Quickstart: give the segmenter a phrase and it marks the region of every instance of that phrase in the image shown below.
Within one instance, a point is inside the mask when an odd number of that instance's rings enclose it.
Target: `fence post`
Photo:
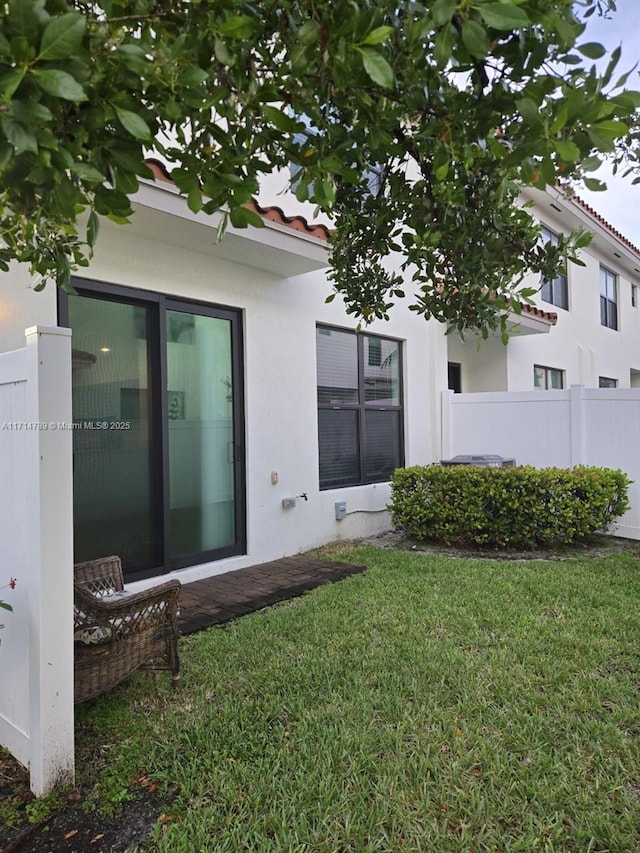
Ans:
[[[454,392],[448,389],[441,392],[441,426],[440,459],[448,459],[450,455],[451,439],[452,406],[453,404]]]
[[[584,412],[583,395],[584,387],[581,385],[572,385],[570,388],[570,464],[572,468],[585,462],[584,419]]]
[[[73,542],[71,388],[71,330],[62,328],[37,326],[26,330],[27,354],[27,397],[28,447],[26,472],[30,513],[27,559],[31,568],[29,596],[29,651],[30,785],[36,795],[47,793],[56,785],[72,783],[74,778],[73,629]]]

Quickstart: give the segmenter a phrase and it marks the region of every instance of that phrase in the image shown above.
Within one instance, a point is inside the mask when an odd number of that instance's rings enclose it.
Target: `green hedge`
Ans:
[[[395,470],[392,479],[392,495],[390,507],[393,524],[417,539],[426,539],[442,543],[513,548],[533,548],[544,545],[567,543],[585,539],[597,532],[604,532],[614,520],[628,510],[628,478],[622,471],[592,467],[577,467],[571,470],[551,468],[541,469],[526,466],[499,468],[433,465]]]

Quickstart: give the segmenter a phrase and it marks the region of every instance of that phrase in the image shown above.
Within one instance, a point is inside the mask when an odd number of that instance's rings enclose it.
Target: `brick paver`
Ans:
[[[278,560],[230,572],[210,578],[183,584],[180,599],[179,629],[183,635],[194,633],[214,625],[220,625],[246,614],[288,599],[300,596],[305,592],[324,584],[337,581],[364,571],[367,567],[305,557],[288,557]]]

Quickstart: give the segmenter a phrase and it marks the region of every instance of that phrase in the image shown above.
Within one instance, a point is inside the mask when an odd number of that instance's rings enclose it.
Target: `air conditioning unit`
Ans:
[[[454,456],[452,459],[441,460],[440,464],[443,466],[464,465],[468,465],[480,467],[510,467],[515,466],[516,462],[514,458],[506,458],[498,455],[488,454],[480,455],[463,454]]]

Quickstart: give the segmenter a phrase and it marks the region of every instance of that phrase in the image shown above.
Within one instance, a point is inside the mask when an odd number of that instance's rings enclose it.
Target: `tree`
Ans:
[[[528,269],[551,276],[585,237],[541,248],[537,226],[517,202],[520,187],[578,180],[597,186],[590,174],[621,140],[634,157],[640,93],[624,90],[626,79],[614,79],[620,51],[614,52],[602,74],[589,63],[605,54],[601,45],[581,42],[584,25],[579,18],[614,7],[613,0],[386,0],[273,0],[252,4],[234,0],[105,0],[87,3],[64,0],[8,0],[0,19],[0,263],[29,262],[33,273],[69,288],[71,270],[88,264],[101,216],[126,223],[139,179],[152,176],[143,161],[150,149],[163,156],[192,211],[225,209],[233,226],[260,226],[263,221],[247,206],[263,173],[292,163],[297,171],[296,195],[332,213],[337,231],[332,241],[332,282],[351,313],[366,320],[386,316],[393,301],[402,297],[403,271],[418,284],[413,309],[463,330],[504,326],[505,314],[533,295],[521,282]],[[396,250],[402,254],[402,272],[389,271],[388,258]]]

